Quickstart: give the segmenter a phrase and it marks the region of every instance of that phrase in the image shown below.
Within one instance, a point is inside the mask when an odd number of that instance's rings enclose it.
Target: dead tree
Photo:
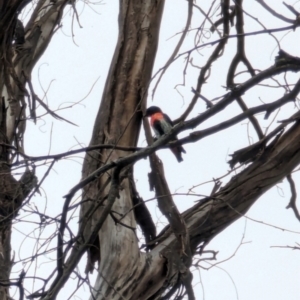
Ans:
[[[299,112],[289,117],[268,134],[264,134],[255,115],[263,112],[267,117],[285,104],[296,100],[300,90],[300,81],[287,83],[284,95],[267,104],[249,107],[244,100],[244,95],[263,81],[277,75],[300,72],[300,59],[280,50],[276,61],[265,70],[258,71],[254,69],[245,54],[244,10],[242,0],[232,1],[220,1],[220,17],[214,24],[206,14],[205,21],[212,23],[211,32],[219,32],[220,38],[212,43],[213,51],[200,70],[193,96],[187,109],[177,121],[171,132],[153,142],[148,123],[143,117],[147,103],[147,95],[157,48],[160,25],[164,7],[164,0],[154,1],[120,0],[119,23],[119,35],[89,147],[80,151],[86,151],[81,181],[65,197],[64,207],[59,219],[59,226],[57,234],[57,260],[51,280],[47,279],[41,289],[27,296],[32,299],[37,298],[45,300],[55,299],[86,252],[88,256],[87,272],[92,272],[98,262],[98,276],[91,299],[170,299],[180,291],[179,299],[184,294],[190,299],[195,299],[190,268],[194,256],[201,254],[209,241],[246,213],[259,197],[287,176],[292,184],[291,173],[300,163],[300,129]],[[35,93],[31,78],[32,69],[49,44],[55,31],[59,28],[64,9],[68,4],[76,13],[75,1],[65,0],[39,0],[33,6],[30,19],[24,26],[17,16],[31,0],[0,1],[0,40],[1,44],[0,87],[1,97],[0,128],[1,132],[0,149],[1,156],[0,173],[0,300],[9,299],[8,287],[14,285],[19,289],[20,299],[24,297],[23,279],[27,276],[21,273],[18,281],[10,281],[10,272],[13,264],[10,242],[12,222],[21,207],[38,189],[37,180],[34,174],[34,162],[44,159],[56,161],[65,156],[75,152],[36,158],[27,156],[23,149],[23,137],[25,130],[26,119],[36,120],[36,105],[40,105],[55,118],[62,118],[49,109]],[[162,163],[155,154],[156,150],[166,147],[198,142],[208,136],[237,124],[248,119],[257,133],[257,141],[250,146],[235,152],[230,162],[231,168],[237,164],[248,164],[245,168],[220,189],[218,185],[211,194],[181,214],[174,203],[164,173]],[[151,217],[135,186],[133,166],[138,160],[149,157],[151,169],[150,180],[161,211],[170,223],[157,236]],[[214,62],[221,58],[229,39],[237,40],[237,49],[228,69],[226,83],[229,91],[214,103],[200,94],[204,84],[208,79]],[[241,113],[215,126],[202,130],[197,130],[177,142],[172,138],[179,133],[196,127],[236,102],[241,107]],[[73,197],[77,191],[83,191],[78,232],[70,239],[66,239],[67,219]],[[201,43],[185,53],[178,52],[190,26],[193,9],[202,9],[189,0],[187,22],[178,45],[162,71],[166,71],[169,65],[180,56],[185,55],[189,63],[192,52],[202,47]],[[273,31],[295,29],[299,26],[299,13],[287,6],[296,15],[294,19],[283,17],[262,1],[258,1],[263,8],[290,25]],[[199,98],[204,100],[209,108],[195,118],[188,118]],[[135,231],[137,224],[141,227],[145,235],[147,251],[141,250]],[[239,64],[245,65],[248,79],[237,85],[235,78]],[[139,133],[144,127],[149,147],[137,148]],[[15,166],[26,168],[23,177],[17,181],[10,171]],[[258,34],[271,34],[272,30],[268,28]],[[231,34],[231,26],[235,26],[236,34]],[[290,206],[297,212],[295,204],[291,202]]]

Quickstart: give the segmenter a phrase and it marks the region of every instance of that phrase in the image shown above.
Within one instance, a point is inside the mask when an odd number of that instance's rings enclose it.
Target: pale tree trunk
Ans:
[[[142,117],[142,107],[145,107],[148,86],[151,75],[157,48],[160,23],[163,9],[164,1],[147,1],[127,0],[120,2],[119,25],[119,36],[103,95],[99,112],[95,124],[92,139],[90,145],[105,144],[113,144],[117,146],[136,146],[140,130]],[[149,284],[147,288],[136,283],[136,279],[142,276],[149,264],[150,256],[140,252],[136,235],[134,231],[120,225],[116,225],[114,220],[109,215],[99,233],[100,250],[91,249],[91,256],[101,256],[97,281],[95,285],[95,299],[119,299],[123,297],[127,299],[146,299],[158,289],[157,283],[162,280],[163,270],[159,270],[155,277],[149,277]],[[86,157],[83,169],[83,179],[98,168],[106,163],[128,155],[128,151],[113,150],[104,150],[97,152],[89,153]],[[126,172],[131,174],[132,170],[128,169],[124,174],[124,178],[120,184],[119,196],[111,209],[117,212],[116,217],[124,214],[133,206],[130,190],[130,181]],[[100,202],[109,192],[110,184],[106,184],[111,175],[103,174],[99,179],[85,187],[83,199],[92,199]],[[137,224],[132,210],[121,222],[134,228]],[[92,216],[92,221],[87,223],[86,228],[90,230],[102,214],[102,209],[98,209]],[[163,259],[158,257],[153,264],[162,263]],[[84,215],[89,206],[83,206],[82,214]]]

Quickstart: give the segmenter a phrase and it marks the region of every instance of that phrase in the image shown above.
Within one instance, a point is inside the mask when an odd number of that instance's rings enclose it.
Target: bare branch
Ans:
[[[299,222],[300,220],[300,215],[296,205],[297,194],[295,184],[292,178],[291,174],[290,174],[286,177],[290,185],[291,193],[291,198],[289,203],[287,207],[285,208],[292,208],[293,211],[295,215]]]
[[[188,30],[190,26],[192,18],[193,4],[193,0],[188,0],[188,13],[185,27],[183,31],[179,41],[170,57],[163,68],[162,68],[158,71],[159,73],[161,71],[160,75],[153,89],[152,93],[152,97],[153,99],[154,95],[159,83],[160,83],[162,77],[168,68],[174,60],[174,59],[179,51],[188,32]],[[156,73],[154,76],[155,77]]]
[[[299,18],[300,14],[295,8],[294,10],[294,7],[284,2],[282,3],[297,17],[295,18]]]
[[[213,105],[211,101],[210,101],[205,97],[199,93],[192,87],[192,92],[200,98],[206,103],[207,107],[207,108],[211,108]]]
[[[113,173],[111,185],[106,205],[103,211],[101,216],[97,222],[96,226],[95,226],[86,240],[77,240],[76,245],[72,249],[71,253],[60,272],[58,272],[56,277],[54,281],[48,291],[42,296],[41,300],[50,300],[54,299],[62,287],[69,278],[70,275],[87,249],[93,242],[98,234],[99,231],[110,212],[116,198],[119,197],[119,176],[121,169],[116,167]],[[70,202],[71,198],[67,198],[64,206],[67,207],[69,202]],[[61,260],[61,256],[57,258]],[[63,229],[63,225],[62,223],[61,228]]]
[[[274,16],[283,21],[285,21],[285,22],[294,24],[295,21],[286,17],[285,17],[282,15],[278,13],[269,6],[262,0],[255,0],[260,4],[269,12]]]
[[[216,47],[204,66],[201,69],[198,79],[196,90],[197,94],[192,98],[191,102],[185,112],[176,120],[174,120],[174,124],[185,120],[190,113],[194,107],[198,99],[198,94],[201,94],[201,89],[207,78],[206,76],[210,69],[214,61],[221,56],[227,42],[229,34],[229,22],[230,18],[229,11],[229,5],[228,1],[223,1],[223,5],[222,10],[224,16],[222,20],[224,25],[223,34],[223,38],[219,39]],[[205,44],[200,45],[202,46],[197,46],[193,49],[198,49],[204,46]],[[191,53],[193,50],[184,53],[187,54]],[[177,58],[185,54],[181,53],[183,54],[178,55]],[[212,46],[214,44],[208,43]]]

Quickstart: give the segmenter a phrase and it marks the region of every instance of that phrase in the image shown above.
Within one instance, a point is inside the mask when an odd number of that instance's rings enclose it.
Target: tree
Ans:
[[[29,0],[0,1],[1,17],[1,86],[1,145],[0,252],[0,299],[9,299],[9,286],[17,286],[20,298],[55,299],[73,273],[82,281],[75,269],[83,255],[87,253],[88,259],[86,271],[91,273],[99,262],[97,279],[92,293],[95,299],[180,299],[184,294],[190,299],[195,299],[190,268],[194,258],[202,256],[208,243],[231,224],[245,214],[254,203],[268,190],[286,177],[290,183],[293,196],[289,205],[300,220],[295,202],[296,194],[291,174],[300,163],[299,144],[299,114],[296,110],[276,127],[271,120],[267,131],[263,132],[261,113],[268,118],[288,103],[296,102],[300,87],[299,79],[289,74],[300,72],[300,59],[282,49],[278,41],[279,51],[275,61],[263,70],[256,69],[246,54],[245,41],[248,36],[264,35],[267,40],[273,33],[294,30],[291,34],[296,36],[296,30],[299,25],[299,12],[292,6],[285,4],[287,11],[293,13],[293,18],[284,17],[263,1],[257,1],[261,12],[270,14],[284,25],[272,29],[269,24],[261,30],[251,32],[245,31],[245,17],[250,15],[243,8],[243,1],[211,1],[205,10],[191,1],[187,1],[188,11],[186,25],[172,54],[163,68],[159,70],[158,76],[162,76],[180,58],[185,57],[184,76],[187,68],[195,65],[197,54],[206,46],[212,46],[210,53],[206,52],[198,72],[192,99],[180,117],[174,121],[175,125],[170,133],[153,142],[148,121],[143,117],[147,104],[148,89],[151,79],[164,5],[164,1],[144,1],[128,0],[120,1],[119,20],[119,35],[95,123],[89,147],[59,154],[33,158],[24,152],[24,135],[27,121],[38,121],[38,105],[54,118],[65,120],[56,112],[52,111],[36,93],[31,78],[32,70],[59,28],[65,10],[73,10],[74,18],[78,18],[75,1],[65,0],[40,0],[35,3]],[[50,277],[41,279],[44,283],[35,293],[28,293],[22,283],[26,278],[26,272],[21,272],[17,280],[10,280],[10,274],[14,261],[11,255],[11,230],[21,208],[28,204],[56,162],[65,157],[81,152],[86,152],[82,172],[82,180],[65,195],[62,213],[55,218],[39,212],[41,227],[55,223],[59,227],[55,230],[56,248],[56,264]],[[232,169],[239,165],[243,167],[223,187],[217,179],[211,193],[181,214],[177,208],[165,177],[163,163],[156,154],[157,150],[174,145],[198,144],[202,139],[238,124],[245,119],[249,121],[257,137],[251,144],[234,152],[229,162]],[[157,235],[154,223],[144,201],[139,195],[135,183],[134,164],[147,156],[150,162],[151,170],[149,177],[150,188],[154,190],[160,211],[168,221],[168,225]],[[227,63],[225,82],[227,91],[216,99],[206,96],[204,84],[212,80],[218,62],[229,57],[225,54],[230,40],[236,41],[236,48]],[[192,14],[197,10],[203,15],[201,24],[196,30],[194,46],[185,51],[180,50],[191,28]],[[249,100],[253,91],[262,86],[266,90],[279,89],[269,102],[257,105]],[[73,232],[69,225],[70,216],[78,205],[81,206],[79,223],[77,232]],[[217,115],[230,107],[236,102],[242,111],[220,121]],[[37,180],[35,170],[39,162],[50,163],[44,177]],[[141,251],[135,230],[138,223],[145,237],[144,247]],[[149,147],[138,147],[138,139],[143,125]],[[203,36],[209,23],[211,33],[220,37],[203,44]],[[26,8],[30,13],[30,18],[22,24],[18,17]],[[197,128],[179,141],[173,141],[176,134]],[[195,110],[200,100],[208,106],[197,116]],[[212,119],[215,124],[201,130],[196,127]],[[72,204],[75,194],[82,191],[80,204]],[[20,179],[13,175],[16,169],[24,170]],[[158,77],[154,92],[162,77]]]

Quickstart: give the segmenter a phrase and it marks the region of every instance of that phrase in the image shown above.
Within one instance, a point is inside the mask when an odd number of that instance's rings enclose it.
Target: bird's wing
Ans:
[[[152,123],[154,124],[152,125],[155,132],[155,133],[158,137],[163,135],[165,133],[160,120],[156,120]]]
[[[172,121],[167,114],[163,114],[165,120],[173,127],[173,122]]]

